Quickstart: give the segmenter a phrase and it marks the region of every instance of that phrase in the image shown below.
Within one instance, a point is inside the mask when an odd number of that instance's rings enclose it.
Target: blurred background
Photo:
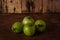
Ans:
[[[0,0],[0,12],[5,13],[29,13],[26,6],[27,2],[27,0]],[[34,13],[42,13],[40,12],[44,13],[49,12],[54,12],[52,13],[56,12],[59,13],[60,11],[60,0],[33,0],[35,6],[34,11]],[[31,8],[30,6],[30,12],[33,12]]]

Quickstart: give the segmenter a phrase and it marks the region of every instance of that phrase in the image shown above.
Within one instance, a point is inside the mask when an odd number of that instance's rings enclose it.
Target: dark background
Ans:
[[[53,14],[55,13],[52,14],[48,13],[44,14],[36,13],[26,13],[18,14],[20,13],[13,14],[15,13],[11,14],[3,13],[2,15],[0,12],[0,40],[60,40],[60,14],[59,13]],[[18,34],[15,33],[11,31],[12,24],[17,21],[21,22],[24,16],[25,17],[26,16],[31,16],[36,22],[37,19],[41,19],[45,20],[47,25],[46,24],[46,28],[45,32],[41,33],[36,33],[34,36],[30,37],[25,36],[23,32]]]

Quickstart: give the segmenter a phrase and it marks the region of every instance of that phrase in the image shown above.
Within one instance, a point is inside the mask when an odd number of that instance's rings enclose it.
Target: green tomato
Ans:
[[[35,31],[35,26],[25,25],[24,24],[23,31],[26,36],[30,36],[34,35]]]
[[[33,25],[34,23],[34,19],[32,17],[28,16],[27,16],[23,18],[23,22],[22,22],[25,26],[25,24],[29,25]]]
[[[12,26],[11,28],[13,32],[17,33],[22,32],[23,28],[23,25],[19,22],[15,22]]]
[[[37,20],[35,23],[35,25],[37,29],[37,31],[43,32],[44,30],[45,32],[46,26],[46,22],[43,20]]]

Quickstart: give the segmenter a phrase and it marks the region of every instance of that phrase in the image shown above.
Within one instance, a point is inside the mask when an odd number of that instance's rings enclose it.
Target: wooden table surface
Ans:
[[[35,13],[37,14],[28,13],[26,14],[0,14],[0,40],[60,40],[60,14],[41,14],[37,13],[39,14]],[[30,37],[25,36],[23,32],[18,34],[15,33],[11,31],[12,24],[17,21],[21,22],[24,16],[32,16],[30,17],[34,18],[35,22],[37,19],[42,19],[46,21],[47,26],[46,27],[46,31],[42,33],[36,33],[34,36]]]

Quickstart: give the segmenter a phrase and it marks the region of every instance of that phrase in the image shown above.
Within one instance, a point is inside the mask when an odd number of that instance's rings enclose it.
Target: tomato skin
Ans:
[[[25,26],[25,24],[30,25],[28,24],[33,25],[34,23],[34,19],[32,17],[28,16],[24,17],[22,22]]]
[[[45,31],[46,27],[46,22],[43,20],[40,19],[36,21],[35,24],[37,31],[40,31],[41,32]]]
[[[35,26],[25,25],[24,24],[23,31],[26,36],[31,36],[35,34]]]
[[[11,30],[16,33],[22,32],[23,26],[20,22],[16,22],[12,25]]]

